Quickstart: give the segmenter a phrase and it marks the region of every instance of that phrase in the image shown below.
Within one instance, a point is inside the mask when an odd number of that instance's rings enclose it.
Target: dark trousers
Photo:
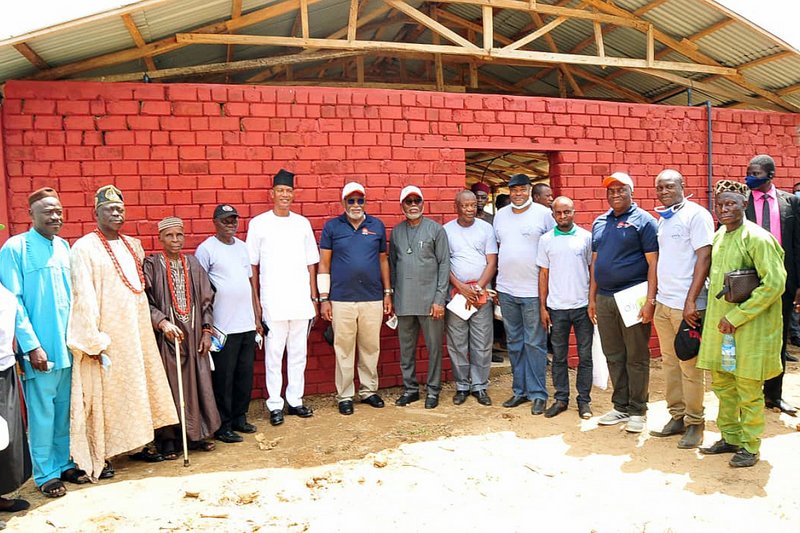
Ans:
[[[597,295],[597,308],[596,313],[602,348],[606,357],[613,388],[612,403],[617,411],[634,416],[642,416],[646,414],[649,389],[649,378],[650,362],[649,341],[651,333],[651,324],[636,324],[630,327],[625,326],[613,297]]]
[[[241,426],[247,422],[246,416],[248,411],[251,395],[253,380],[253,371],[255,356],[255,331],[246,332],[228,335],[223,349],[218,352],[212,352],[215,369],[212,373],[213,385],[216,402],[222,423],[217,433],[222,433],[231,430],[233,426]]]
[[[427,396],[439,396],[441,387],[442,351],[445,320],[435,320],[429,316],[411,315],[413,316],[398,316],[398,333],[400,349],[400,363],[405,391],[412,392],[419,392],[419,386],[416,374],[416,366],[417,346],[420,328],[422,331],[429,356],[427,379]]]
[[[587,312],[587,307],[575,309],[559,310],[550,309],[549,313],[552,325],[551,332],[553,360],[552,365],[552,380],[555,391],[554,397],[556,401],[568,402],[570,394],[568,366],[569,331],[574,328],[579,358],[576,382],[577,398],[578,404],[591,403],[590,392],[592,384],[592,345],[594,328]]]
[[[785,372],[786,362],[786,358],[787,340],[792,319],[794,292],[793,290],[784,292],[782,299],[783,333],[781,351],[780,356],[783,369]],[[777,376],[765,381],[763,389],[765,400],[770,402],[777,403],[782,399],[782,388],[784,373],[783,371]]]
[[[31,477],[32,467],[28,444],[22,418],[18,381],[15,365],[5,370],[0,371],[0,415],[7,422],[10,440],[9,444],[4,450],[0,450],[0,496],[14,491],[24,484],[26,480]]]

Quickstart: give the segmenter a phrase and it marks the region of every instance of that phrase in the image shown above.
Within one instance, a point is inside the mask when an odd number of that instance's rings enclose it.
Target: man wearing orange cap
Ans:
[[[655,307],[658,248],[656,220],[632,201],[634,185],[630,176],[623,172],[616,172],[603,180],[610,209],[594,221],[592,228],[592,263],[589,298],[589,317],[598,325],[603,351],[606,356],[613,387],[612,401],[614,408],[597,422],[601,425],[614,425],[625,421],[627,432],[640,433],[645,429],[648,394],[650,361],[649,344],[651,325]],[[615,293],[643,283],[647,283],[646,300],[639,314],[640,322],[626,327],[614,297]]]
[[[57,192],[51,188],[42,188],[29,195],[29,211],[33,224],[29,231],[10,238],[0,251],[0,280],[17,298],[20,304],[16,330],[17,342],[22,353],[23,385],[28,410],[29,434],[34,472],[34,481],[44,495],[50,497],[63,496],[66,492],[63,482],[88,483],[88,478],[70,461],[69,440],[69,414],[72,358],[66,343],[66,337],[71,298],[71,289],[68,242],[58,236],[63,224],[63,210]]]

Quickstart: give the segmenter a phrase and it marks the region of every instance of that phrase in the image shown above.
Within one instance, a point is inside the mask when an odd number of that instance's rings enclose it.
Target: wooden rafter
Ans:
[[[696,33],[690,36],[686,37],[686,41],[696,42],[736,22],[734,19],[728,18],[727,18],[715,23]]]
[[[241,16],[242,8],[242,0],[231,0],[231,20],[237,19]],[[226,51],[226,61],[231,62],[233,58],[233,45],[228,45]]]
[[[442,24],[420,11],[410,6],[401,0],[383,0],[386,4],[410,17],[433,32],[466,49],[478,50],[478,47]]]
[[[46,70],[51,67],[25,42],[21,42],[13,45],[14,48],[39,70]]]
[[[657,77],[685,87],[690,87],[693,89],[698,90],[710,95],[733,100],[755,104],[763,104],[764,102],[760,99],[744,95],[740,92],[736,91],[732,91],[701,81],[694,80],[666,72],[657,72],[634,69],[633,70]]]
[[[131,37],[138,48],[144,48],[146,44],[135,22],[129,13],[124,13],[121,17]],[[151,56],[144,56],[143,60],[148,70],[153,71],[157,69],[154,61]]]
[[[774,54],[759,58],[737,66],[738,71],[751,68],[767,63],[788,57],[795,56],[796,52],[791,51],[787,50],[783,50]]]
[[[176,38],[178,43],[205,44],[242,44],[256,46],[283,46],[309,48],[323,48],[370,51],[378,50],[413,51],[480,57],[489,57],[497,59],[515,59],[523,61],[637,68],[648,68],[666,70],[720,74],[731,76],[736,74],[735,69],[721,66],[706,65],[669,61],[653,61],[651,65],[644,59],[613,57],[601,58],[594,56],[520,50],[505,51],[500,48],[487,52],[472,45],[468,48],[463,46],[431,45],[416,43],[373,41],[356,41],[350,42],[338,39],[294,38],[289,37],[192,33],[177,33]]]
[[[653,29],[654,38],[676,51],[704,66],[719,66],[720,64],[712,58],[698,51],[693,43],[688,44],[674,39],[660,30]],[[786,109],[795,112],[800,111],[800,107],[782,98],[778,95],[762,88],[750,82],[734,69],[729,69],[733,71],[724,75],[730,80],[751,92],[757,94]],[[600,11],[634,20],[638,18],[633,14],[615,5],[599,0],[584,0]]]
[[[141,48],[133,48],[98,56],[50,69],[31,76],[31,79],[42,80],[51,80],[73,75],[95,69],[114,65],[136,60],[148,56],[153,57],[185,47],[187,43],[177,42],[175,35],[148,44]],[[284,0],[284,1],[249,13],[234,20],[228,20],[204,26],[193,31],[201,33],[219,33],[235,31],[285,14],[298,9],[300,0]],[[322,0],[308,0],[309,6]]]

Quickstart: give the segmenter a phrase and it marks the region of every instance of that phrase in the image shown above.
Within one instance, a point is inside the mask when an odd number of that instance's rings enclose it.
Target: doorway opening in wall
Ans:
[[[484,210],[492,215],[496,210],[496,204],[498,196],[502,202],[509,191],[507,185],[511,176],[520,173],[528,175],[531,179],[532,184],[542,183],[550,185],[550,169],[548,153],[542,152],[482,151],[466,152],[466,171],[465,184],[468,189],[476,183],[485,183],[491,191]]]

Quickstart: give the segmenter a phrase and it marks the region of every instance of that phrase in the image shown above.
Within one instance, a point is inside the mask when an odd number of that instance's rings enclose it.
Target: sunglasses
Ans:
[[[362,205],[365,203],[365,199],[363,197],[360,197],[356,198],[347,198],[347,204],[350,205],[356,205],[354,204]]]
[[[423,202],[422,198],[417,197],[413,197],[411,198],[407,198],[402,202],[406,205],[419,205]]]

